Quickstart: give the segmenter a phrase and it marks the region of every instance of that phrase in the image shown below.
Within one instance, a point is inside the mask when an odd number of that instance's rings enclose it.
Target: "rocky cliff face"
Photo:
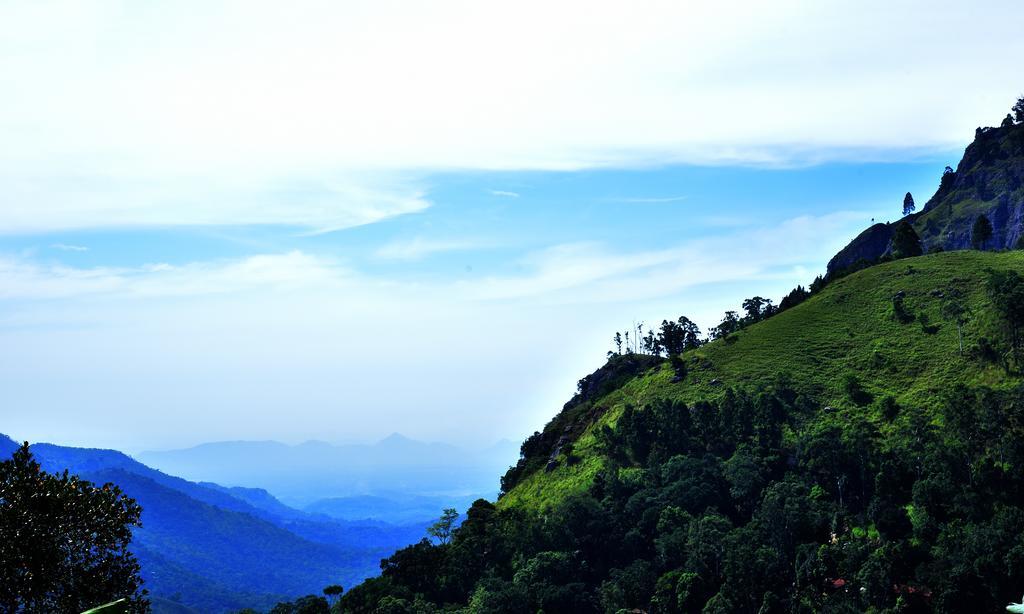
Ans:
[[[984,248],[992,250],[1015,247],[1024,232],[1024,124],[998,128],[978,128],[974,141],[967,148],[955,171],[945,174],[937,191],[920,212],[907,217],[921,238],[926,252],[941,247],[944,251],[971,248],[971,230],[978,215],[986,215],[993,225],[993,237]],[[849,267],[861,259],[872,260],[889,253],[895,223],[874,225],[862,232],[828,263],[829,273]]]

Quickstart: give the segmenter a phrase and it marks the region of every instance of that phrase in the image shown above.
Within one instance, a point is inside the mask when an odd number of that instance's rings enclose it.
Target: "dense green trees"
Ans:
[[[912,408],[846,411],[825,411],[781,382],[757,393],[727,390],[721,399],[692,406],[666,402],[626,409],[616,424],[601,435],[609,460],[587,493],[567,498],[540,516],[477,501],[447,544],[418,543],[383,561],[383,576],[356,587],[340,600],[341,612],[441,612],[612,612],[635,608],[651,612],[816,611],[997,611],[1024,585],[1024,388],[1008,391],[960,388],[944,392],[941,431],[932,415]]]
[[[293,602],[280,602],[271,609],[268,614],[329,614],[330,607],[326,598],[315,595],[308,595],[298,599]]]
[[[891,396],[876,398],[853,371],[842,379],[840,408],[824,407],[813,391],[798,393],[786,377],[757,390],[730,389],[691,404],[661,399],[639,406],[624,399],[616,419],[593,432],[602,463],[586,492],[570,495],[537,514],[476,501],[446,544],[424,541],[397,552],[382,563],[383,576],[356,587],[338,602],[344,612],[535,612],[539,611],[616,612],[635,608],[650,612],[816,612],[997,611],[1024,586],[1024,391],[961,387],[936,391],[938,410],[901,405]],[[557,460],[581,434],[574,425],[594,424],[590,403],[660,358],[623,354],[580,382],[578,393],[550,428],[527,439],[520,462],[502,481],[505,492],[525,475]],[[984,359],[996,347],[1017,348],[1024,319],[1024,277],[1014,271],[992,271],[987,291],[1007,333],[978,339],[967,359]],[[756,295],[743,303],[744,316],[730,311],[711,336],[726,336],[779,311]],[[971,317],[959,288],[931,291],[942,300],[941,314],[961,330]],[[682,320],[663,323],[658,343],[674,357],[688,349]],[[893,296],[893,315],[902,322],[918,319],[903,302],[903,291]],[[846,271],[815,281],[815,293]],[[995,332],[988,319],[978,315],[979,327]],[[814,293],[800,288],[800,301]]]
[[[657,341],[659,345],[669,356],[679,354],[685,351],[699,347],[701,343],[701,332],[698,326],[685,316],[680,316],[676,322],[664,320],[661,325]]]
[[[997,312],[1001,317],[1006,328],[1008,341],[1017,367],[1020,368],[1020,358],[1019,353],[1021,342],[1020,330],[1024,323],[1024,277],[1012,270],[1004,271],[991,271],[987,283],[987,289]]]
[[[783,311],[792,307],[793,307],[807,299],[811,293],[801,285],[798,285],[791,291],[787,295],[783,297],[779,304],[777,311]]]
[[[7,612],[79,612],[126,597],[131,611],[148,611],[149,605],[143,590],[137,560],[128,550],[132,526],[139,525],[141,508],[112,484],[97,486],[69,474],[52,475],[42,471],[25,443],[9,460],[0,462],[0,610]]]
[[[752,324],[763,320],[773,315],[777,310],[773,304],[771,299],[767,299],[759,296],[754,296],[741,302],[745,314],[742,319],[744,325]]]

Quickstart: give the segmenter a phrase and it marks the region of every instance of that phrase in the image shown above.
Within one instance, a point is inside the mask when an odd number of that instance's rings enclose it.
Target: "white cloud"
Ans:
[[[99,2],[5,3],[0,10],[0,82],[19,84],[0,97],[0,231],[21,232],[100,226],[248,223],[285,223],[321,230],[367,223],[426,207],[418,187],[398,180],[436,169],[561,169],[683,162],[781,165],[841,158],[891,158],[965,143],[978,123],[997,123],[1021,87],[1012,78],[1024,53],[1024,4],[1010,0],[938,5],[929,1],[836,3],[772,2],[520,2],[512,4],[359,0],[345,3],[313,1],[299,10],[268,2],[103,3]],[[312,188],[304,199],[288,191],[298,184]],[[975,28],[980,15],[999,15]]]
[[[510,191],[502,190],[493,190],[489,190],[490,194],[495,196],[504,197],[516,198],[520,197],[520,193]]]
[[[89,248],[85,246],[58,243],[50,246],[53,250],[54,249],[62,251],[79,252],[84,252],[89,251]]]

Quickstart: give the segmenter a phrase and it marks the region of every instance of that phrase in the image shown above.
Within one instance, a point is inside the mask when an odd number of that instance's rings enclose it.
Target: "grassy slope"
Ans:
[[[717,341],[685,355],[690,367],[686,383],[671,384],[672,375],[667,365],[632,380],[594,403],[601,412],[577,440],[574,453],[583,460],[571,468],[563,462],[552,472],[538,471],[528,476],[499,501],[499,506],[541,510],[569,495],[584,490],[604,462],[595,445],[594,430],[605,424],[613,425],[625,404],[641,405],[662,397],[690,402],[720,396],[726,386],[754,388],[787,373],[798,389],[838,409],[856,409],[842,390],[843,374],[853,371],[865,388],[877,398],[892,394],[901,405],[928,407],[934,405],[937,392],[955,383],[982,384],[995,387],[1012,384],[1001,368],[958,355],[956,326],[941,319],[940,311],[943,299],[932,295],[932,290],[960,289],[974,316],[964,329],[966,348],[983,336],[999,338],[998,325],[984,290],[986,268],[1024,270],[1024,252],[959,251],[934,254],[875,266],[835,282],[804,303],[739,333],[730,341]],[[927,334],[918,322],[901,324],[892,317],[892,296],[900,291],[906,292],[905,305],[912,313],[924,312],[940,330]]]

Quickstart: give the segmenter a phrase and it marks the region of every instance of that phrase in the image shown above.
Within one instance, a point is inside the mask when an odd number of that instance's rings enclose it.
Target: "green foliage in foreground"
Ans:
[[[631,355],[613,356],[604,369],[581,381],[580,392],[547,428],[524,443],[524,461],[502,482],[507,491],[496,505],[478,500],[446,544],[423,541],[382,561],[383,574],[348,591],[334,609],[345,612],[616,612],[635,608],[650,612],[823,612],[998,611],[1024,591],[1024,396],[1014,300],[1024,253],[950,252],[886,263],[834,281],[806,300],[759,323],[683,354],[688,368],[684,379],[666,361]]]
[[[141,508],[112,484],[98,486],[66,473],[58,476],[43,472],[32,456],[26,443],[9,460],[0,462],[0,612],[79,612],[123,598],[120,611],[148,611],[149,604],[141,587],[138,563],[128,549],[132,526],[139,524]]]

